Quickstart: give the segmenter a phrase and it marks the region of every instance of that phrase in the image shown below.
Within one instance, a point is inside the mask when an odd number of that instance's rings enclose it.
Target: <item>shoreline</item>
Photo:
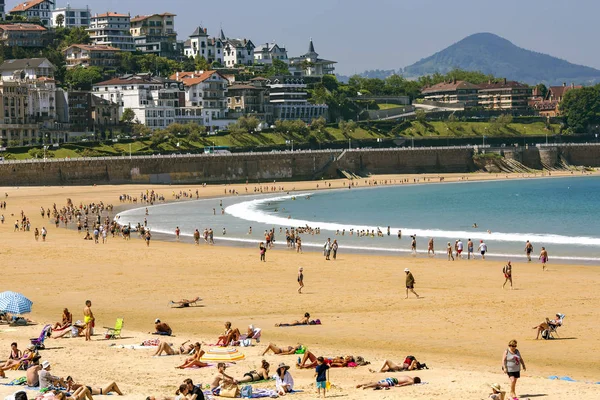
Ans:
[[[393,389],[394,398],[424,400],[435,398],[487,398],[490,382],[499,382],[505,390],[509,382],[500,369],[501,354],[510,339],[517,339],[528,367],[517,387],[518,394],[540,394],[549,400],[571,398],[596,400],[598,387],[583,381],[599,381],[600,362],[596,356],[600,341],[594,316],[600,307],[600,270],[579,265],[550,264],[547,272],[542,273],[540,266],[514,261],[514,290],[502,289],[501,263],[494,261],[457,262],[451,265],[441,259],[402,257],[392,255],[339,253],[337,261],[325,262],[319,252],[305,252],[301,257],[281,249],[267,253],[267,263],[260,263],[257,249],[229,246],[191,246],[157,239],[147,248],[142,240],[114,240],[109,236],[107,244],[94,244],[40,216],[39,207],[63,206],[68,196],[75,205],[101,201],[118,206],[118,194],[135,193],[152,188],[169,198],[170,188],[183,190],[185,186],[128,185],[5,189],[8,194],[5,224],[0,224],[4,278],[0,283],[0,291],[11,290],[23,293],[34,302],[33,312],[27,316],[39,325],[10,329],[0,324],[0,350],[6,352],[13,340],[23,349],[31,337],[37,337],[44,324],[56,322],[65,306],[80,320],[84,301],[91,298],[97,322],[96,336],[88,344],[81,339],[49,339],[42,359],[51,361],[56,375],[71,375],[89,385],[102,385],[115,380],[126,394],[124,400],[171,395],[185,377],[204,384],[215,375],[216,369],[175,370],[183,356],[152,358],[147,350],[116,349],[109,344],[133,344],[149,338],[155,317],[169,323],[177,336],[165,340],[178,344],[188,339],[214,343],[226,320],[241,330],[251,323],[263,329],[263,340],[256,346],[240,349],[247,357],[227,370],[236,378],[259,365],[262,351],[270,341],[282,346],[305,344],[319,356],[360,355],[372,363],[369,367],[331,370],[332,396],[363,400],[381,399],[381,392],[355,390],[355,384],[388,377],[395,374],[371,374],[367,368],[378,368],[386,358],[398,363],[411,353],[432,369],[412,373],[428,381],[428,385]],[[534,326],[559,311],[567,315],[565,325],[559,329],[560,338],[552,341],[536,340]],[[33,232],[13,232],[13,221],[22,209],[32,220],[32,228],[46,226],[49,232],[46,242],[33,240]],[[301,398],[314,398],[314,371],[291,368]],[[324,322],[319,326],[274,328],[274,323],[297,320],[305,311]],[[103,326],[113,326],[117,317],[125,317],[123,339],[115,341],[102,340]],[[416,277],[416,291],[424,298],[405,300],[403,268],[409,267]],[[169,300],[201,296],[203,307],[172,309],[167,306]],[[223,189],[245,187],[240,185],[196,187],[204,197],[223,198]],[[283,362],[293,365],[297,357],[268,355],[263,357],[273,365]],[[297,294],[297,267],[303,266],[306,286],[302,295]],[[550,381],[549,375],[568,376],[583,382]],[[296,183],[297,190],[313,189],[317,181]],[[0,386],[0,395],[8,395],[19,388]],[[7,371],[10,380],[22,375],[22,371]]]

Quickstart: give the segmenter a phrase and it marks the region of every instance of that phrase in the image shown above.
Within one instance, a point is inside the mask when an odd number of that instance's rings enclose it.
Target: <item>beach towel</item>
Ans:
[[[21,378],[17,378],[9,382],[4,384],[6,386],[16,386],[25,385],[27,382],[27,378],[25,377],[19,377]]]
[[[573,382],[577,382],[577,381],[567,376],[560,377],[558,376],[549,376],[548,379],[553,380],[559,380]]]

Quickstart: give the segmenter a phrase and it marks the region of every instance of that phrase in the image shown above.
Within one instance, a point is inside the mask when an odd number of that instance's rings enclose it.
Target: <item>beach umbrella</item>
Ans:
[[[31,309],[33,302],[20,293],[9,291],[4,292],[0,293],[0,311],[8,312],[12,314],[23,314],[31,312]]]
[[[199,359],[202,361],[210,361],[229,362],[243,360],[245,357],[245,355],[234,348],[213,348],[215,349],[210,349]]]

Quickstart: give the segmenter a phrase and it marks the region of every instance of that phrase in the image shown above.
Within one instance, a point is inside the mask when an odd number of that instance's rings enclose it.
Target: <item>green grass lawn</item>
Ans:
[[[395,104],[383,103],[377,103],[377,105],[379,108],[379,110],[385,110],[389,109],[406,107],[408,106]]]
[[[526,124],[518,123],[513,123],[509,124],[505,127],[498,129],[491,123],[487,122],[446,122],[438,121],[421,123],[417,121],[413,121],[410,127],[404,130],[403,134],[408,136],[421,137],[433,137],[437,136],[444,137],[453,137],[502,136],[515,136],[538,135],[553,134],[560,131],[560,126],[557,124],[552,125],[552,130],[546,129],[545,123],[539,122]]]

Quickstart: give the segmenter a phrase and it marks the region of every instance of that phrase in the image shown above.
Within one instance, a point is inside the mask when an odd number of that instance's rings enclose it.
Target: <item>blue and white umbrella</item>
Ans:
[[[12,314],[23,314],[31,312],[31,309],[33,302],[27,298],[22,294],[10,291],[7,291],[0,293],[0,311],[8,312]]]

